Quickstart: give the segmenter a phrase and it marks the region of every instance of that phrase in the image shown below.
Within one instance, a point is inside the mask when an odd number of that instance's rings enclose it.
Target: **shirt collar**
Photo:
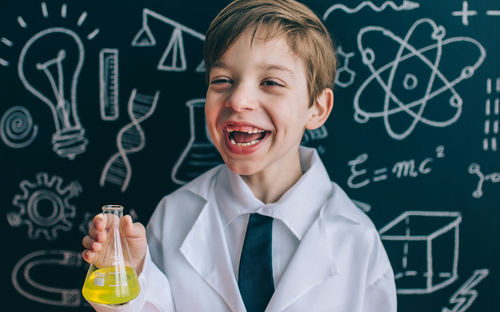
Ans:
[[[222,212],[224,226],[229,225],[237,216],[257,212],[281,220],[300,241],[319,214],[320,209],[332,195],[332,184],[325,168],[315,149],[300,147],[300,160],[304,174],[277,202],[266,204],[256,198],[241,177],[231,171],[226,167],[218,173],[214,189],[217,202]]]

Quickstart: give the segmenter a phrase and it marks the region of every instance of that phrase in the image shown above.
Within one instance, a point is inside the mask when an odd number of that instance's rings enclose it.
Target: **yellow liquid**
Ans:
[[[111,266],[113,267],[104,267],[92,272],[86,279],[82,291],[83,296],[89,301],[102,304],[119,304],[128,302],[136,297],[139,293],[140,288],[137,276],[132,267],[125,267],[124,271],[120,272],[117,267]]]

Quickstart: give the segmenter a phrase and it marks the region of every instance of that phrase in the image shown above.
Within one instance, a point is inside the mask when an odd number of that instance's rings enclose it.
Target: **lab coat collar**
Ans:
[[[245,311],[245,307],[240,295],[238,285],[232,269],[232,264],[226,246],[227,245],[220,220],[220,216],[214,200],[209,196],[206,203],[180,247],[180,251],[191,265],[200,275],[223,299],[229,307],[231,311]],[[208,184],[213,188],[213,183]],[[210,193],[214,193],[206,189]]]
[[[300,152],[301,167],[304,173],[300,179],[275,203],[266,204],[256,198],[250,189],[240,176],[232,172],[227,168],[220,171],[220,176],[217,180],[215,187],[216,199],[221,210],[225,227],[229,224],[237,217],[241,215],[256,212],[281,220],[300,241],[303,238],[307,230],[318,216],[319,210],[331,195],[332,191],[332,185],[328,174],[316,150],[311,148],[301,147]]]

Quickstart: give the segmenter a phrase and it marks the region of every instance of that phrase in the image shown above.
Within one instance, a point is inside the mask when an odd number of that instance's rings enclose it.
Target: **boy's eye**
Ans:
[[[283,86],[282,84],[276,81],[272,80],[265,80],[267,81],[263,81],[262,84],[264,86]]]
[[[211,84],[231,84],[232,82],[232,80],[227,78],[218,78],[213,80],[212,79]]]

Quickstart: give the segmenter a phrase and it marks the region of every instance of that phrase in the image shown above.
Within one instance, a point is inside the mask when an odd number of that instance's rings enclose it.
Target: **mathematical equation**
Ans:
[[[378,182],[386,180],[392,175],[398,179],[403,178],[414,178],[420,175],[424,175],[428,174],[432,171],[431,164],[437,159],[445,158],[444,146],[440,145],[435,148],[435,157],[428,157],[420,161],[414,159],[398,161],[392,167],[389,172],[389,167],[383,167],[374,170],[372,175],[369,174],[368,169],[362,168],[368,160],[368,154],[365,153],[361,154],[354,159],[348,162],[351,172],[351,174],[348,179],[347,183],[350,188],[362,188],[373,182]]]

